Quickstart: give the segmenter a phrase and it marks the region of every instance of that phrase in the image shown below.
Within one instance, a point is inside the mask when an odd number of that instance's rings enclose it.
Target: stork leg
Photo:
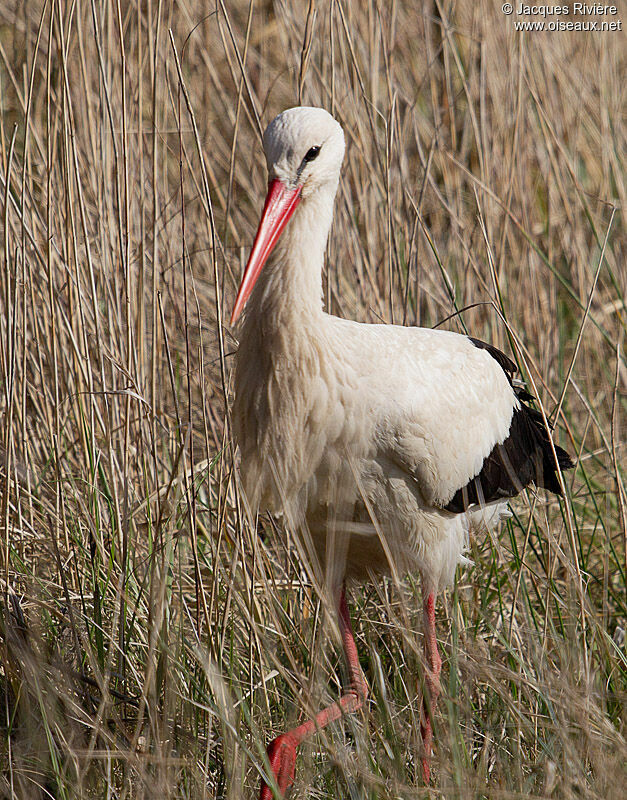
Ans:
[[[423,600],[424,635],[425,645],[426,669],[424,680],[426,691],[423,695],[421,726],[421,732],[424,749],[424,755],[422,759],[422,769],[424,781],[428,785],[430,778],[430,764],[433,736],[432,719],[440,692],[440,682],[439,678],[442,662],[438,651],[435,627],[435,593],[424,591]]]
[[[316,732],[339,718],[344,714],[354,712],[361,708],[367,698],[368,688],[359,663],[358,654],[346,601],[345,587],[342,588],[338,604],[338,616],[341,635],[349,673],[350,687],[338,700],[321,711],[313,718],[272,740],[267,749],[270,766],[281,794],[283,797],[294,781],[297,747]],[[260,800],[272,800],[273,796],[271,788],[263,781],[260,793]]]

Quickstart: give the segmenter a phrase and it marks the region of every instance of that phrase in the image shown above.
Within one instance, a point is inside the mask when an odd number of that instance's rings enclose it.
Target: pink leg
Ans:
[[[422,769],[424,781],[428,786],[430,778],[430,762],[432,751],[433,732],[432,725],[432,719],[440,692],[440,684],[439,677],[441,669],[441,660],[437,646],[435,627],[435,593],[424,594],[423,608],[426,666],[425,681],[426,692],[423,698],[423,703],[421,725],[421,732],[424,748],[424,755],[422,761]]]
[[[355,712],[364,704],[368,692],[367,685],[359,664],[358,654],[345,597],[345,588],[343,587],[339,598],[338,613],[340,630],[350,678],[350,688],[337,701],[321,711],[313,718],[274,739],[269,745],[267,751],[270,765],[280,792],[280,796],[284,796],[294,780],[297,747],[316,732],[347,713]],[[273,796],[271,788],[263,781],[260,793],[260,800],[272,800]]]

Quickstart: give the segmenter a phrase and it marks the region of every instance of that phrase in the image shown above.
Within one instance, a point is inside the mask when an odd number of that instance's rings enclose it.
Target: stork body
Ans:
[[[285,792],[293,779],[296,746],[319,727],[362,704],[367,689],[358,662],[342,585],[346,578],[364,579],[391,571],[420,571],[423,583],[426,663],[425,681],[430,697],[423,710],[424,776],[428,782],[432,738],[430,714],[439,693],[440,660],[435,637],[435,597],[451,581],[473,528],[495,524],[507,511],[507,500],[532,481],[559,493],[554,456],[547,433],[525,401],[529,396],[511,381],[515,366],[504,354],[476,340],[450,332],[377,324],[358,324],[323,312],[321,274],[344,149],[343,131],[336,121],[322,109],[290,108],[273,121],[263,137],[271,185],[260,225],[233,312],[233,322],[247,302],[235,372],[234,433],[241,449],[243,486],[252,509],[282,513],[291,528],[304,530],[313,543],[319,563],[337,594],[341,630],[352,686],[339,702],[269,745],[270,762],[280,791]],[[561,448],[555,448],[561,468],[571,463]],[[261,799],[272,797],[269,786],[262,786]]]
[[[398,571],[420,571],[435,592],[451,582],[466,543],[469,527],[483,517],[493,521],[506,503],[464,514],[448,512],[446,505],[479,471],[496,443],[506,440],[517,400],[504,372],[487,351],[476,348],[468,338],[451,333],[384,325],[364,325],[330,316],[318,309],[305,324],[302,314],[290,324],[283,323],[270,355],[264,350],[268,335],[261,332],[273,315],[248,316],[242,334],[236,374],[235,432],[241,446],[244,487],[255,506],[284,514],[293,527],[306,522],[324,566],[328,525],[332,520],[339,538],[345,538],[344,574],[359,579],[390,571],[388,548]]]

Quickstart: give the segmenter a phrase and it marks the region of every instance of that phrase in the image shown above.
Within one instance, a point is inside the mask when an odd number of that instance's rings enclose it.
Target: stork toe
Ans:
[[[294,781],[296,758],[297,740],[290,733],[280,735],[270,742],[267,749],[268,759],[278,787],[283,797]],[[271,788],[264,782],[261,788],[259,800],[273,800],[273,794]]]

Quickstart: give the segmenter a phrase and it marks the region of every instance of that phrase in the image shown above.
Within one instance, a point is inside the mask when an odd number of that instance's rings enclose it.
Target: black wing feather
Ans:
[[[555,457],[550,438],[540,413],[526,404],[532,397],[525,389],[514,384],[513,377],[517,370],[515,363],[498,349],[480,340],[470,338],[475,346],[488,352],[499,364],[507,376],[520,402],[520,408],[514,410],[509,435],[503,443],[497,445],[485,459],[479,473],[465,486],[458,490],[445,508],[453,513],[461,513],[474,504],[480,505],[515,496],[532,482],[558,495],[562,494],[557,475],[557,466],[562,470],[571,468],[575,465],[567,452],[555,444]]]

